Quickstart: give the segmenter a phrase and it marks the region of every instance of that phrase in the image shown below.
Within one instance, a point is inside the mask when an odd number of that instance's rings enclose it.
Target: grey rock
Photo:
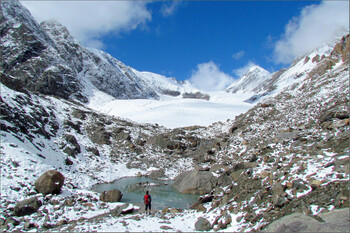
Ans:
[[[283,197],[277,197],[273,199],[273,202],[276,207],[283,207],[288,202],[287,198]]]
[[[209,221],[206,219],[202,217],[199,217],[195,224],[195,230],[198,231],[209,231],[213,228],[212,227]]]
[[[318,216],[324,220],[324,221],[329,223],[338,224],[339,226],[344,225],[344,227],[347,226],[349,226],[350,222],[350,213],[348,208],[343,208],[345,209],[338,209],[330,211],[331,212],[320,213]],[[349,228],[348,229],[349,231]]]
[[[14,214],[17,216],[21,216],[30,215],[38,211],[42,204],[36,197],[34,197],[18,202],[14,209]]]
[[[233,181],[232,180],[229,175],[228,175],[225,173],[222,174],[222,175],[218,177],[217,181],[218,185],[225,187],[226,186],[232,184]]]
[[[208,100],[210,99],[210,95],[201,93],[202,92],[197,92],[195,93],[185,93],[183,94],[183,98],[195,99],[199,99]]]
[[[100,196],[100,200],[104,202],[119,202],[122,198],[123,195],[120,190],[116,189],[112,189],[114,190],[104,191]]]
[[[215,188],[216,184],[216,180],[212,174],[212,173],[205,171],[188,171],[190,172],[186,172],[182,173],[175,178],[174,183],[173,185],[175,189],[182,193],[199,194],[201,195],[206,194],[210,192]]]
[[[299,138],[300,137],[298,132],[282,132],[278,134],[274,137],[277,139],[282,140],[295,140]]]
[[[118,216],[122,214],[123,210],[129,206],[129,204],[124,204],[120,206],[118,206],[114,209],[110,211],[111,215],[114,216]]]
[[[18,226],[20,224],[20,220],[19,222],[16,218],[10,217],[8,217],[5,222],[5,225],[11,224],[15,226]]]
[[[272,189],[273,193],[279,196],[282,196],[285,192],[284,193],[284,188],[281,184],[280,182],[278,183],[277,183],[274,185],[273,185]]]
[[[307,190],[308,188],[309,187],[302,182],[304,181],[299,180],[296,180],[292,181],[292,185],[294,189],[295,188],[298,190]]]
[[[297,213],[290,215],[284,217],[270,224],[263,232],[350,232],[349,211],[348,209],[339,209],[341,210],[336,210],[326,213],[322,213],[317,216],[319,220],[324,220],[324,222],[319,221],[312,217],[303,214]]]
[[[81,152],[81,148],[76,138],[72,135],[67,135],[65,136],[66,144],[62,147],[64,148],[64,152],[70,156],[74,157]]]

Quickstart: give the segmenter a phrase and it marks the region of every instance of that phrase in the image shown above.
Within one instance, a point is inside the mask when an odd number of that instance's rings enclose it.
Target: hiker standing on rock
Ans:
[[[147,215],[147,211],[148,209],[149,211],[148,213],[151,214],[151,200],[152,202],[151,195],[150,196],[149,191],[146,191],[146,193],[144,197],[145,211]]]

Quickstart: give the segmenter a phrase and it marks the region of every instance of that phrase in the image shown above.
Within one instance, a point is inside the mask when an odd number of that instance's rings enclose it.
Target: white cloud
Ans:
[[[51,19],[55,19],[62,24],[67,27],[72,34],[86,46],[102,47],[101,37],[110,33],[114,33],[117,34],[123,31],[127,31],[135,29],[149,20],[151,20],[151,15],[146,6],[147,2],[143,1],[59,1],[22,1],[21,3],[30,10],[32,14],[38,21],[42,21]]]
[[[286,26],[284,34],[280,40],[275,43],[274,51],[275,61],[278,63],[289,63],[294,59],[301,56],[315,48],[326,42],[331,42],[342,34],[349,30],[349,1],[324,1],[317,5],[311,5],[302,9],[300,16],[292,18]]]
[[[249,69],[255,66],[257,66],[254,62],[250,61],[246,64],[246,65],[240,68],[236,69],[233,70],[233,72],[237,78],[239,78],[245,74]]]
[[[197,88],[204,91],[216,91],[223,90],[235,80],[230,76],[221,71],[220,71],[219,67],[213,62],[211,61],[206,63],[198,64],[196,70],[192,71],[192,75],[190,79],[189,80],[192,85]]]
[[[175,1],[167,1],[163,2],[163,4],[161,8],[161,12],[164,17],[166,17],[174,14],[177,9],[179,6],[181,2],[182,1],[177,0]]]
[[[233,54],[232,57],[236,60],[240,59],[241,58],[245,55],[245,51],[242,50],[238,52]]]

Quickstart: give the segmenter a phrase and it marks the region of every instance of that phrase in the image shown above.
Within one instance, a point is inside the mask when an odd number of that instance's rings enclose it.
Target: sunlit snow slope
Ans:
[[[208,126],[217,121],[225,121],[228,119],[232,119],[236,116],[250,109],[253,105],[242,101],[250,97],[250,94],[230,94],[223,92],[210,92],[210,101],[198,99],[184,99],[181,97],[163,97],[159,100],[146,99],[130,100],[123,100],[113,99],[106,95],[100,92],[95,92],[93,97],[90,100],[89,107],[106,114],[127,118],[140,123],[155,123],[170,128],[184,127],[193,125]]]

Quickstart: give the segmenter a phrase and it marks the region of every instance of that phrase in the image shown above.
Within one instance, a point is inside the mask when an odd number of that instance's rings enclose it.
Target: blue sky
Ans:
[[[205,89],[222,89],[239,76],[252,65],[258,65],[272,72],[290,64],[292,60],[324,42],[330,41],[349,29],[349,1],[343,1],[125,1],[89,1],[85,2],[79,1],[48,2],[40,1],[21,1],[39,21],[54,18],[68,28],[75,37],[85,45],[102,49],[131,67],[141,71],[148,71],[177,78],[179,80],[194,80],[194,75],[203,77],[202,81],[197,79],[197,85],[202,85]]]
[[[146,29],[135,30],[122,34],[119,38],[112,35],[103,41],[107,46],[107,51],[117,58],[139,70],[149,70],[153,72],[175,77],[181,80],[190,78],[193,70],[199,64],[211,61],[218,65],[223,72],[234,75],[233,70],[244,66],[247,62],[251,61],[269,70],[279,69],[280,65],[275,64],[272,59],[272,53],[271,40],[278,39],[283,32],[285,26],[292,17],[298,15],[303,7],[310,4],[310,2],[270,1],[271,2],[211,1],[203,2],[191,1],[180,4],[172,15],[164,17],[161,12],[161,2],[150,4],[153,14],[152,22],[148,23]]]

